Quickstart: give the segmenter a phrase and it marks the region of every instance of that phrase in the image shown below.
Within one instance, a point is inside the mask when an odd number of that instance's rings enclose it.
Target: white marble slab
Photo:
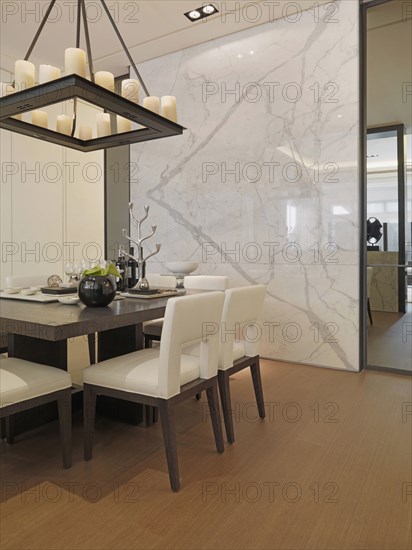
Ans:
[[[275,21],[141,64],[142,73],[153,95],[175,94],[178,99],[178,120],[189,130],[182,136],[132,146],[132,162],[139,164],[137,178],[132,184],[132,198],[137,208],[146,203],[151,206],[150,222],[159,226],[156,242],[162,243],[162,250],[155,261],[190,260],[202,262],[198,273],[228,274],[232,285],[264,282],[268,288],[264,319],[283,327],[289,323],[298,323],[301,334],[297,340],[277,334],[273,342],[265,331],[262,336],[262,356],[350,370],[358,370],[359,240],[358,213],[358,2],[353,0],[338,1],[338,23],[315,21],[312,11],[303,12],[299,22]],[[165,272],[161,265],[154,265],[149,271]],[[336,330],[336,339],[327,336]]]

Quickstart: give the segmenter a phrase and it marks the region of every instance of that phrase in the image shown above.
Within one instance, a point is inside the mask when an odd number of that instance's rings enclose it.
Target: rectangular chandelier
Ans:
[[[44,84],[5,96],[0,101],[0,127],[5,129],[48,142],[86,152],[157,139],[182,134],[185,128],[177,123],[126,99],[76,74],[72,74]],[[119,133],[117,126],[118,116],[111,116],[111,135],[84,140],[78,137],[64,134],[47,128],[23,121],[13,117],[66,101],[75,99],[93,105],[105,111],[111,115],[116,115],[139,125],[139,127],[131,131]]]
[[[105,0],[100,2],[127,57],[138,79],[123,79],[121,95],[115,92],[114,75],[106,71],[94,72],[93,61],[86,9],[86,0],[77,0],[76,47],[65,49],[65,72],[67,76],[61,77],[60,68],[40,64],[37,85],[35,66],[28,60],[57,0],[52,0],[24,59],[16,61],[14,83],[2,85],[2,96],[0,102],[0,128],[80,151],[87,152],[183,134],[185,128],[177,123],[175,96],[154,97],[150,95],[112,16]],[[82,113],[87,105],[92,106],[96,116],[95,124],[85,126]],[[83,22],[90,79],[87,78],[86,52],[80,48],[81,21]],[[143,105],[139,105],[139,83],[146,96],[143,101]],[[60,104],[61,108],[58,114],[54,106]],[[49,118],[56,118],[55,125]]]

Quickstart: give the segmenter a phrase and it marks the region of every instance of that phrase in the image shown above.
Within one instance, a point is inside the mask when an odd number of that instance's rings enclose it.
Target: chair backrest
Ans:
[[[371,287],[372,281],[373,271],[373,267],[367,267],[367,297],[370,298]]]
[[[155,274],[149,273],[151,274],[146,274],[146,279],[148,280],[150,287],[159,287],[175,289],[176,285],[176,277],[172,275],[167,275]]]
[[[216,375],[218,367],[219,329],[223,309],[224,297],[223,292],[211,292],[206,294],[187,296],[169,299],[166,308],[160,345],[159,388],[159,396],[167,398],[180,393],[180,379],[181,357],[184,347],[200,343],[201,347],[200,354],[200,377],[208,379]]]
[[[263,310],[266,287],[263,285],[250,285],[252,286],[240,287],[226,290],[222,318],[219,351],[219,369],[223,370],[233,366],[233,361],[234,343],[239,340],[244,343],[245,351],[245,355],[253,357],[258,354],[259,346],[262,335],[262,327],[258,324],[261,318]]]
[[[48,275],[33,275],[31,276],[6,276],[5,280],[5,284],[6,288],[20,287],[43,286],[47,286]]]
[[[218,276],[196,275],[191,276],[186,276],[184,280],[184,285],[186,289],[207,290],[218,290],[223,291],[227,289],[229,279],[225,276]]]

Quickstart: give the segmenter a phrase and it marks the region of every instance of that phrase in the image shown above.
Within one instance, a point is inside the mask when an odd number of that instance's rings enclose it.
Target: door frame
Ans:
[[[367,181],[367,136],[368,132],[367,121],[367,9],[393,0],[361,0],[359,8],[359,59],[360,109],[359,113],[360,127],[359,154],[359,196],[360,200],[359,217],[360,228],[359,235],[360,256],[359,275],[360,290],[359,311],[359,372],[369,367],[367,349],[368,339],[367,300],[367,256],[366,233],[367,209],[367,195],[365,182]],[[398,201],[400,192],[399,179],[403,173],[403,187],[405,191],[405,165],[399,163],[399,146],[398,148],[398,184]],[[391,368],[369,366],[379,370],[409,375],[409,372]],[[403,125],[388,125],[384,129],[392,128],[403,127]],[[404,141],[402,135],[402,151],[404,148]],[[405,253],[405,242],[402,251]],[[405,217],[402,225],[405,227]],[[403,231],[404,241],[405,236]]]

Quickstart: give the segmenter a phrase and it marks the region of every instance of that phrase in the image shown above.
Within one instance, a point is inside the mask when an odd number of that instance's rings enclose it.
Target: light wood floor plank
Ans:
[[[267,416],[264,421],[258,420],[251,379],[247,371],[234,376],[231,384],[236,442],[221,455],[216,454],[205,395],[199,403],[193,399],[178,407],[176,420],[182,489],[177,495],[170,491],[160,424],[149,428],[128,426],[99,417],[96,425],[94,459],[86,464],[82,459],[82,431],[80,414],[75,414],[73,466],[69,471],[61,469],[57,422],[17,439],[13,447],[2,442],[1,475],[2,484],[1,549],[94,549],[254,549],[403,550],[411,547],[412,494],[403,503],[402,494],[412,481],[412,415],[402,417],[403,404],[412,403],[411,378],[370,371],[358,374],[264,361],[261,366]]]

